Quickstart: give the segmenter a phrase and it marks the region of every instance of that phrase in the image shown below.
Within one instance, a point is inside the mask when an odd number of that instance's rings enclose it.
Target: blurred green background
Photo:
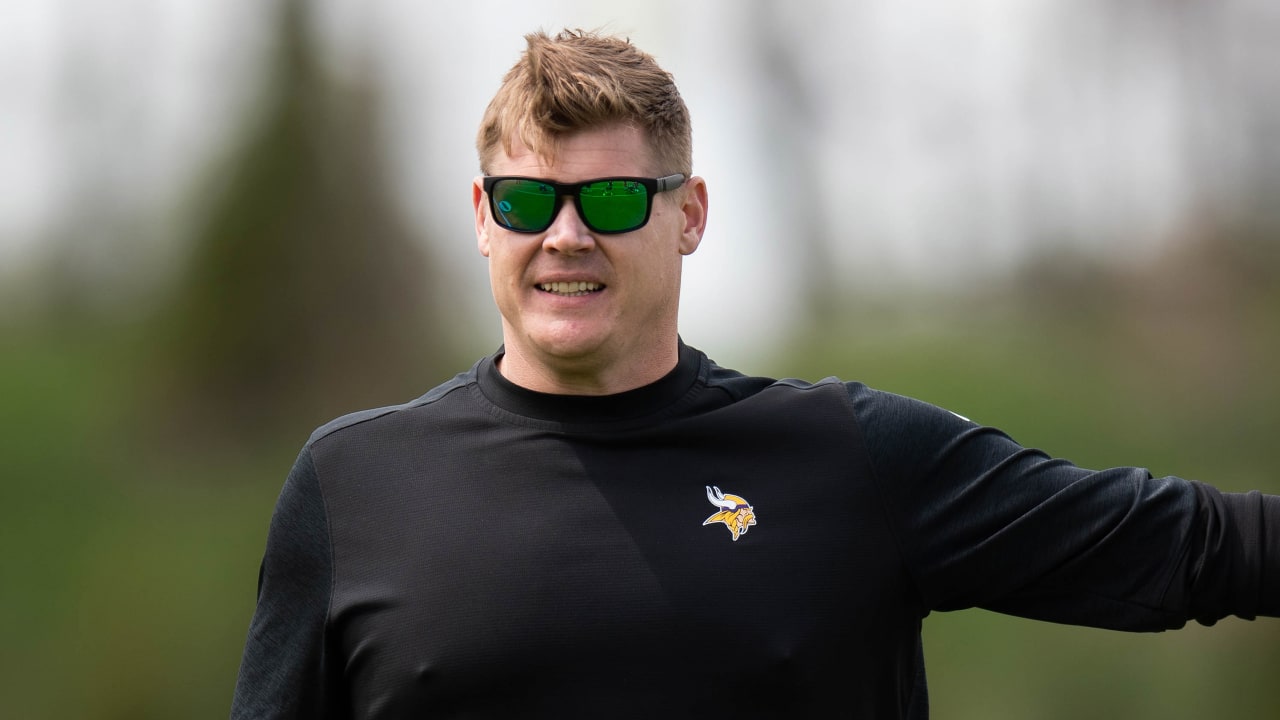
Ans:
[[[342,412],[412,399],[493,349],[496,320],[479,329],[457,309],[455,273],[391,196],[377,86],[337,76],[321,59],[300,2],[283,4],[262,92],[215,162],[199,171],[191,196],[164,214],[187,242],[165,271],[108,278],[82,269],[77,233],[113,233],[126,243],[135,226],[70,226],[52,235],[42,262],[3,275],[11,305],[0,317],[0,692],[4,718],[121,720],[226,717],[273,501],[295,454],[313,427]],[[1007,273],[965,286],[858,289],[830,281],[803,287],[765,346],[748,353],[687,341],[745,372],[812,379],[836,375],[939,404],[1083,466],[1135,465],[1212,483],[1223,489],[1280,491],[1270,454],[1280,433],[1280,235],[1274,207],[1275,176],[1252,177],[1246,203],[1201,211],[1178,239],[1139,264],[1070,251],[1041,253]],[[1131,635],[1056,626],[973,611],[930,616],[925,632],[934,715],[945,718],[1135,718],[1274,717],[1280,709],[1280,623],[1236,621],[1154,635]]]

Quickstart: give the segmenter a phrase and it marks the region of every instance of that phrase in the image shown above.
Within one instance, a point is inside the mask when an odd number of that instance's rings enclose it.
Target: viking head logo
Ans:
[[[733,542],[748,531],[749,527],[757,524],[753,507],[743,498],[736,495],[723,493],[718,487],[706,486],[708,502],[722,509],[706,519],[703,524],[722,523],[731,531]]]

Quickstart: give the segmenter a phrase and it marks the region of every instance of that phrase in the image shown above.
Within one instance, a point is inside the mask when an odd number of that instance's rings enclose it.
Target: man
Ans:
[[[815,384],[750,377],[718,367],[676,334],[681,261],[698,247],[707,220],[707,183],[692,173],[689,116],[670,76],[627,41],[569,31],[553,38],[535,33],[484,115],[478,141],[481,169],[472,191],[479,251],[487,260],[505,343],[497,353],[411,403],[343,417],[315,431],[288,477],[273,518],[232,715],[237,718],[605,717],[928,717],[920,622],[930,611],[980,607],[1050,621],[1129,630],[1154,630],[1280,612],[1280,499],[1255,493],[1238,495],[1128,467],[1093,473],[1018,446],[1005,435],[930,405],[832,379]]]

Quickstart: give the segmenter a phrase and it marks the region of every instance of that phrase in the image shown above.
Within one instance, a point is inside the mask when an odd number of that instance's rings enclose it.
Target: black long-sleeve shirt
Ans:
[[[609,397],[552,396],[525,390],[500,377],[493,356],[411,403],[343,417],[315,431],[286,482],[272,520],[250,631],[232,710],[232,718],[689,717],[726,713],[736,717],[926,718],[928,711],[920,627],[929,611],[977,607],[1064,623],[1146,631],[1280,612],[1280,497],[1220,493],[1205,485],[1128,468],[1091,472],[1018,445],[1004,434],[925,403],[831,379],[814,384],[741,376],[682,344],[679,366],[655,384]]]

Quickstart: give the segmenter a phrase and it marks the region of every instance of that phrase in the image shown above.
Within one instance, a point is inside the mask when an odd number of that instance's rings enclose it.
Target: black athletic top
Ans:
[[[1248,618],[1280,610],[1280,532],[1280,497],[1235,494],[1129,467],[1092,472],[1016,444],[1005,435],[928,404],[833,379],[810,383],[743,376],[682,345],[678,367],[653,385],[605,398],[532,393],[503,379],[492,356],[411,403],[345,416],[314,432],[284,485],[272,520],[253,617],[232,708],[232,718],[313,718],[712,717],[926,718],[928,712],[920,622],[930,611],[978,607],[1044,620],[1127,630],[1159,630],[1233,614]]]

